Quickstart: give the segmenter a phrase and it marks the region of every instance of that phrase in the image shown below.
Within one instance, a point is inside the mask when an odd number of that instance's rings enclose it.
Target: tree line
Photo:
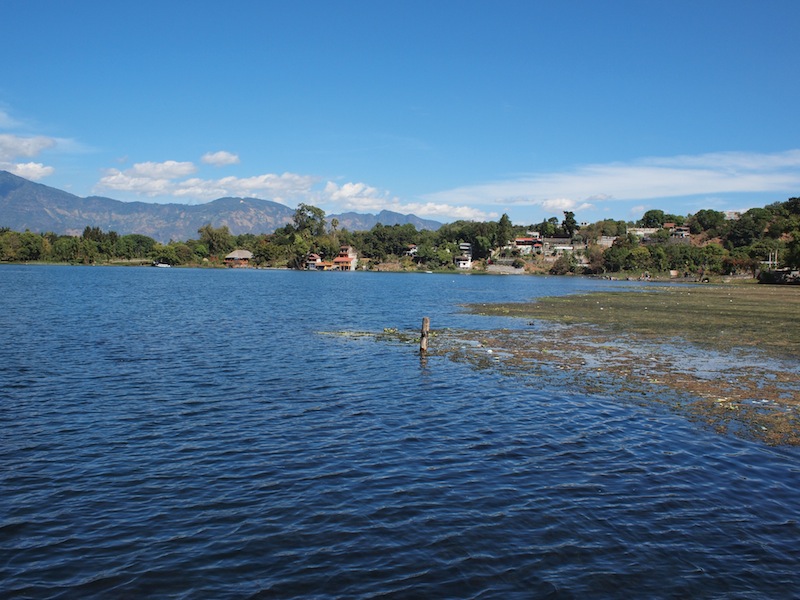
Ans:
[[[655,233],[642,237],[628,233],[628,226],[623,230],[621,222],[601,221],[578,232],[588,243],[590,272],[645,271],[664,272],[675,269],[684,273],[733,274],[750,272],[754,275],[766,263],[776,266],[800,268],[800,198],[791,198],[760,208],[753,208],[729,220],[721,211],[705,209],[686,217],[668,214],[658,210],[647,211],[635,226],[656,229]],[[599,256],[592,252],[592,243],[604,235],[615,236],[614,244]],[[663,227],[666,222],[687,230],[688,237],[675,237],[674,233]]]
[[[39,261],[90,264],[105,262],[159,262],[174,265],[219,265],[233,249],[249,249],[257,266],[303,268],[309,252],[319,254],[324,260],[333,260],[342,245],[353,246],[369,266],[392,261],[399,269],[455,269],[454,258],[460,254],[459,244],[470,243],[473,261],[482,264],[504,257],[514,259],[516,266],[539,261],[555,274],[574,273],[596,274],[638,271],[728,274],[757,270],[762,263],[777,258],[780,266],[800,267],[800,198],[791,199],[746,211],[735,219],[727,219],[725,213],[707,209],[688,216],[669,214],[659,210],[648,210],[637,223],[608,219],[584,226],[577,225],[574,213],[565,210],[562,220],[552,217],[535,224],[514,225],[505,213],[497,222],[458,221],[446,224],[436,231],[418,230],[411,224],[386,226],[379,223],[368,231],[347,231],[334,217],[329,223],[322,209],[306,204],[298,205],[291,222],[269,234],[232,234],[227,226],[213,227],[209,222],[198,229],[198,238],[164,244],[142,234],[123,235],[87,226],[79,237],[50,233],[17,232],[0,227],[0,261]],[[559,238],[577,250],[558,257],[524,256],[508,242],[534,233],[543,238]],[[691,237],[677,238],[665,225],[683,227]],[[644,237],[629,232],[632,227],[645,227],[656,231]],[[603,240],[614,239],[610,248],[600,244]]]

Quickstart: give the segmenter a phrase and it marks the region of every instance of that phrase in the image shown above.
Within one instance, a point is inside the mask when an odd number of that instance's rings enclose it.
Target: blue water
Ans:
[[[458,304],[518,300],[618,285],[578,278],[81,267],[1,266],[0,271],[0,596],[14,598],[566,598],[619,597],[785,598],[800,590],[800,452],[718,435],[661,408],[534,385],[432,356],[422,363],[415,347],[319,333],[419,328],[422,316],[430,316],[433,328],[517,327],[520,322],[463,314]]]

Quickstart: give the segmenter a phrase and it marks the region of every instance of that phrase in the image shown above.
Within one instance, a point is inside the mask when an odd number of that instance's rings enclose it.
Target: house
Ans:
[[[571,238],[562,236],[563,237],[546,237],[542,239],[543,245],[542,249],[544,253],[554,256],[560,256],[565,252],[575,252],[581,248],[574,245]]]
[[[455,264],[458,269],[463,269],[467,270],[472,268],[472,257],[469,255],[461,255],[454,258]]]
[[[357,254],[355,250],[352,246],[341,246],[340,251],[338,255],[333,262],[335,269],[343,271],[351,271],[356,269],[358,262]]]
[[[457,268],[467,270],[472,268],[472,244],[464,242],[459,244],[460,255],[454,258],[454,261]]]
[[[225,257],[225,264],[229,267],[237,268],[240,267],[248,267],[250,261],[253,257],[253,253],[247,250],[243,250],[239,249],[232,252]]]
[[[670,230],[671,237],[676,238],[690,238],[690,228],[684,226],[674,227],[674,228]]]
[[[542,247],[542,243],[538,237],[521,237],[515,238],[513,245],[514,249],[518,250],[521,255],[531,255],[536,252],[541,252]]]
[[[320,255],[315,253],[310,253],[306,259],[306,270],[319,270],[322,260]]]
[[[334,262],[330,261],[323,261],[320,255],[315,253],[310,253],[306,259],[306,270],[315,271],[329,271],[334,269]]]

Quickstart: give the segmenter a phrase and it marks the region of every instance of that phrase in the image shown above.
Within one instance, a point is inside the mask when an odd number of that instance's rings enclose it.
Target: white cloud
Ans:
[[[53,167],[44,165],[41,163],[28,162],[30,163],[19,163],[7,166],[6,170],[18,176],[31,180],[36,181],[51,175],[55,170]],[[0,163],[0,167],[4,167],[2,163]]]
[[[209,200],[225,196],[248,196],[266,198],[281,202],[288,198],[310,194],[316,178],[292,173],[259,175],[247,178],[227,177],[220,179],[187,178],[198,170],[192,162],[165,161],[160,163],[152,162],[137,163],[127,170],[108,169],[95,187],[96,190],[111,190],[129,192],[150,197],[167,196],[197,200]]]
[[[329,181],[326,185],[324,192],[332,202],[339,203],[348,210],[362,210],[369,211],[380,210],[389,201],[388,194],[380,191],[376,188],[363,183],[346,183],[341,186]]]
[[[101,178],[95,189],[100,189],[132,192],[149,196],[166,195],[171,193],[173,187],[173,183],[170,179],[141,176],[137,176],[129,170],[125,172],[115,169],[108,169],[105,176]]]
[[[0,162],[8,162],[20,157],[31,158],[36,156],[43,151],[56,145],[56,139],[44,136],[24,137],[11,134],[0,134]]]
[[[242,193],[264,193],[294,196],[303,193],[309,193],[313,184],[317,181],[316,177],[291,173],[284,173],[280,175],[266,174],[245,178],[227,177],[218,181],[232,190]]]
[[[18,127],[22,124],[14,119],[4,110],[0,108],[0,127],[7,129],[10,129]]]
[[[555,212],[563,211],[574,210],[578,203],[575,200],[567,198],[555,198],[541,201],[537,204],[550,211],[557,211]]]
[[[240,160],[238,155],[225,151],[219,151],[217,152],[208,152],[201,157],[201,161],[205,164],[216,166],[224,166],[238,164]]]
[[[246,178],[228,177],[216,180],[205,180],[197,178],[190,179],[177,183],[172,193],[177,197],[187,197],[210,200],[224,196],[233,196],[266,197],[271,200],[282,202],[298,197],[310,194],[313,186],[316,182],[316,177],[285,173],[281,175],[273,174],[267,174]]]
[[[413,214],[420,217],[462,220],[486,220],[496,217],[496,213],[488,212],[468,206],[455,206],[450,204],[430,202],[422,203],[405,203],[376,188],[363,183],[347,183],[341,186],[329,181],[325,186],[324,195],[332,202],[338,204],[336,211],[373,212],[387,210],[404,214]]]
[[[386,209],[403,214],[413,214],[419,217],[448,220],[486,221],[495,219],[499,217],[499,213],[491,211],[490,212],[467,206],[455,206],[447,204],[427,203],[410,203],[400,203],[392,205]]]
[[[55,147],[58,141],[53,138],[42,136],[26,137],[9,134],[0,134],[0,169],[6,170],[21,177],[32,180],[38,180],[50,175],[56,170],[52,167],[36,162],[14,162],[19,158],[33,158],[45,150]],[[0,123],[8,116],[0,111]]]
[[[535,174],[514,179],[462,187],[425,196],[432,201],[461,202],[471,205],[515,205],[538,206],[549,209],[589,202],[623,201],[743,192],[779,192],[795,190],[800,186],[800,149],[770,154],[744,153],[715,153],[691,156],[661,157],[649,157],[630,162],[587,165],[566,171]]]
[[[158,179],[174,179],[187,176],[196,172],[196,166],[191,162],[181,162],[169,160],[161,163],[151,162],[136,163],[126,173],[133,177],[142,177]]]
[[[186,197],[196,199],[210,200],[230,195],[225,187],[220,186],[217,182],[195,178],[191,178],[176,184],[171,192],[171,194],[177,197]]]
[[[172,193],[175,187],[174,179],[192,174],[197,170],[192,162],[165,161],[161,163],[151,162],[135,163],[133,167],[124,171],[116,169],[108,169],[105,176],[98,182],[96,188],[101,189],[132,192],[152,197],[162,195],[168,195]]]
[[[644,164],[649,164],[657,166],[666,166],[690,168],[702,167],[707,168],[712,167],[727,170],[731,169],[754,170],[770,170],[788,167],[800,167],[800,150],[794,149],[788,151],[770,154],[747,153],[741,152],[728,152],[710,153],[699,155],[681,155],[674,157],[650,157],[640,160]]]
[[[620,202],[639,205],[635,211],[657,199],[687,197],[717,198],[722,194],[740,192],[794,191],[800,187],[800,149],[771,154],[739,153],[718,153],[690,156],[648,157],[633,161],[584,165],[569,170],[535,174],[479,185],[467,186],[424,196],[414,201],[404,201],[377,187],[361,182],[336,183],[331,180],[320,187],[318,177],[290,173],[208,179],[194,176],[198,169],[192,162],[167,161],[137,163],[127,170],[109,169],[95,187],[102,189],[131,192],[140,195],[178,198],[184,201],[205,201],[225,196],[244,196],[269,199],[291,205],[297,202],[305,202],[325,207],[328,213],[348,211],[375,213],[384,210],[442,220],[495,220],[500,213],[529,208],[556,214],[566,211],[607,211],[610,204]],[[48,146],[50,138],[26,138],[27,146],[14,136],[5,136],[4,147],[33,153]],[[220,164],[237,156],[226,152],[205,154],[201,160],[208,164]],[[43,177],[48,168],[41,166],[39,170]],[[29,170],[37,171],[32,162]]]

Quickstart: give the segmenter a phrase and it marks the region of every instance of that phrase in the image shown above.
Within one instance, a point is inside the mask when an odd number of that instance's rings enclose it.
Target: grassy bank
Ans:
[[[468,306],[470,311],[480,314],[511,316],[530,319],[541,319],[569,325],[590,324],[619,335],[634,334],[652,339],[682,339],[692,343],[724,351],[733,347],[758,348],[774,355],[800,357],[800,287],[754,285],[714,285],[658,286],[619,292],[598,292],[582,295],[543,298],[535,302]]]

